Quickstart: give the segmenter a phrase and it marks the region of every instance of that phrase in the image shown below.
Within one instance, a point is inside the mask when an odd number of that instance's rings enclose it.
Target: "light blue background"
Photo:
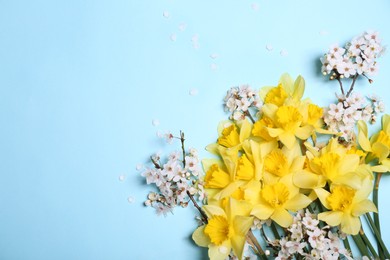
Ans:
[[[185,131],[189,145],[198,148],[203,158],[209,155],[202,148],[215,140],[217,123],[226,117],[221,108],[221,100],[230,86],[248,83],[254,88],[276,84],[280,75],[286,71],[295,76],[302,73],[307,83],[306,96],[310,96],[314,102],[325,105],[334,99],[334,92],[339,91],[336,82],[329,82],[323,78],[319,70],[319,58],[333,42],[343,43],[367,29],[374,29],[379,31],[385,43],[390,43],[390,4],[388,0],[366,1],[261,0],[257,1],[199,1],[147,0],[85,1],[67,0],[7,1],[1,0],[0,8],[0,259],[203,259],[206,251],[194,246],[189,237],[196,226],[193,209],[176,209],[175,214],[165,218],[156,216],[151,208],[145,208],[142,203],[150,189],[135,168],[137,164],[146,162],[150,154],[164,148],[156,136],[156,131]],[[358,82],[358,91],[380,94],[390,106],[389,87],[390,55],[386,55],[379,60],[380,72],[372,86],[363,80]],[[389,190],[390,180],[384,178],[380,197],[383,230],[390,230]],[[190,40],[196,33],[199,37],[199,49],[194,49]],[[194,87],[200,92],[195,97],[188,94]],[[128,196],[135,197],[135,203],[127,203]],[[185,31],[178,30],[181,23],[187,24]],[[390,235],[385,232],[384,239],[389,245]],[[289,51],[287,56],[280,56],[281,49]],[[161,122],[157,127],[152,125],[153,118]],[[273,52],[265,49],[266,44],[273,45]],[[127,179],[122,182],[117,178],[123,173]],[[260,8],[256,11],[250,7],[254,2]],[[209,58],[212,53],[218,53],[218,59]],[[171,34],[176,34],[176,41],[170,41]],[[170,18],[163,17],[164,11],[169,12]],[[211,67],[213,62],[219,67],[214,71]]]

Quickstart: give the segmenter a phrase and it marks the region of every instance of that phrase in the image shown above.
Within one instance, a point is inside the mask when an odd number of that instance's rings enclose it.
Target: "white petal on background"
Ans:
[[[259,5],[257,3],[253,3],[251,6],[252,9],[256,11],[260,10],[259,9]]]
[[[143,169],[143,165],[141,164],[137,164],[136,166],[136,170],[139,171],[142,169]]]
[[[133,196],[129,196],[127,199],[128,202],[130,203],[134,203],[135,202],[135,198]]]
[[[267,44],[266,47],[266,48],[268,51],[272,51],[273,50],[273,46],[271,44]]]
[[[187,26],[185,23],[181,23],[179,26],[179,30],[183,32],[183,30],[184,32]]]
[[[210,53],[210,58],[214,59],[218,58],[218,54],[214,53],[212,53],[211,55]]]
[[[287,56],[288,55],[288,51],[285,49],[283,49],[280,51],[280,55],[283,56]]]
[[[122,181],[124,181],[126,177],[123,173],[122,175],[119,176],[119,180]]]
[[[170,17],[170,13],[168,11],[164,11],[163,13],[163,17],[168,18]]]
[[[192,88],[191,90],[190,88],[189,94],[192,96],[194,96],[198,94],[198,89],[194,88]]]
[[[324,36],[329,34],[329,32],[325,30],[321,30],[319,33],[319,34]]]
[[[152,120],[152,125],[154,126],[158,126],[160,123],[161,122],[157,119],[153,119],[155,120]]]
[[[171,42],[172,41],[176,41],[177,37],[178,36],[174,33],[170,35]]]
[[[218,69],[218,65],[214,63],[212,63],[210,67],[211,67],[212,70],[214,70]]]

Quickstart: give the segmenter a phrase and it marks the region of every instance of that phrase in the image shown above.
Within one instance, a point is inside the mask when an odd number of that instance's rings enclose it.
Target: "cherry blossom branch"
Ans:
[[[248,117],[251,121],[253,123],[255,123],[256,122],[249,111],[250,110],[246,110],[245,113],[246,117],[247,115]]]
[[[186,163],[185,156],[186,158],[186,156],[184,144],[185,139],[184,136],[184,132],[180,131],[180,138],[182,151],[183,155],[183,161],[182,159],[183,165],[184,169],[186,165]]]
[[[186,192],[196,209],[198,210],[202,217],[202,221],[206,224],[208,223],[208,218],[206,214],[197,203],[189,191],[187,190]]]
[[[348,92],[347,93],[346,97],[350,97],[349,96],[352,92],[356,81],[359,75],[360,74],[356,74],[353,78],[353,80],[350,88]]]
[[[345,96],[345,92],[344,91],[342,82],[340,78],[340,77],[339,73],[336,77],[336,78],[339,83],[342,95]]]
[[[256,238],[251,230],[249,230],[247,236],[247,237],[250,241],[256,248],[256,249],[259,253],[260,259],[265,259],[265,260],[268,258],[265,255],[265,254],[261,246],[258,242]]]

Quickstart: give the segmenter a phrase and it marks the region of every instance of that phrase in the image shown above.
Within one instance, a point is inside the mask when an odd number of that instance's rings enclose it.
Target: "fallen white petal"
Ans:
[[[287,56],[288,55],[288,51],[284,49],[283,48],[280,52],[280,55],[283,56]]]
[[[218,68],[217,64],[213,63],[211,65],[211,69],[214,70],[218,69]]]
[[[190,89],[189,94],[192,96],[194,96],[198,94],[198,89],[194,88],[192,89]]]
[[[136,170],[139,171],[144,168],[143,164],[137,164],[136,166]]]
[[[210,58],[214,59],[218,58],[218,54],[214,53],[210,55]]]
[[[170,13],[168,11],[164,11],[163,13],[163,17],[168,18],[170,17]]]
[[[259,9],[259,5],[257,3],[253,3],[251,6],[253,10],[258,11]]]
[[[173,33],[173,35],[172,33],[170,37],[171,41],[176,41],[177,37],[176,34]]]
[[[122,175],[119,176],[119,180],[122,181],[124,181],[126,177],[126,176],[122,174]]]
[[[153,119],[155,120],[152,120],[152,125],[154,126],[158,126],[160,123],[161,122],[157,119]]]
[[[271,44],[267,44],[266,47],[266,48],[268,51],[272,51],[273,50],[273,46]]]
[[[179,26],[179,30],[181,31],[185,31],[187,25],[185,23],[181,23]]]
[[[127,199],[129,203],[133,203],[135,200],[135,198],[131,196],[130,195]]]

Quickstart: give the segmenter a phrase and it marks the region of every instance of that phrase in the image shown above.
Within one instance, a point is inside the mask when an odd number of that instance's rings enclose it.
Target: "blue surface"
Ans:
[[[146,162],[151,153],[164,148],[155,136],[157,130],[185,131],[189,145],[199,148],[202,157],[209,156],[202,149],[216,138],[216,128],[218,121],[226,117],[221,108],[221,100],[230,86],[248,83],[254,88],[276,84],[281,73],[288,72],[294,76],[302,73],[307,83],[306,96],[310,96],[314,102],[324,105],[332,101],[338,88],[336,82],[328,82],[321,76],[319,58],[331,44],[339,41],[341,44],[367,29],[374,29],[379,31],[385,43],[390,43],[390,1],[382,0],[371,3],[360,1],[314,1],[310,0],[278,1],[183,1],[164,0],[160,1],[48,1],[0,1],[0,187],[0,259],[203,259],[205,251],[194,246],[189,237],[196,225],[193,219],[195,211],[191,209],[176,209],[175,215],[165,218],[156,216],[152,209],[143,207],[142,203],[149,190],[134,167],[138,164]],[[389,88],[390,54],[379,60],[380,71],[372,87],[365,81],[359,81],[359,91],[381,95],[390,106]],[[386,199],[390,194],[390,179],[383,178],[380,199],[383,206],[381,214],[383,230],[390,230],[390,211]],[[199,49],[194,49],[190,40],[196,33],[199,37]],[[199,95],[191,96],[187,93],[193,88],[199,89]],[[384,233],[384,240],[390,245],[390,234]],[[158,127],[151,125],[154,118],[161,122]],[[135,197],[135,202],[131,204],[126,201],[129,196]],[[181,23],[187,24],[185,31],[178,30]],[[289,51],[287,56],[280,56],[281,49]],[[266,44],[272,44],[273,51],[266,51]],[[127,179],[122,182],[117,178],[123,173]],[[255,2],[260,8],[256,11],[250,7]],[[216,52],[219,57],[214,60],[209,57]],[[171,34],[176,34],[176,41],[170,41]],[[164,11],[169,12],[170,18],[163,17]],[[219,67],[211,70],[213,62]]]

